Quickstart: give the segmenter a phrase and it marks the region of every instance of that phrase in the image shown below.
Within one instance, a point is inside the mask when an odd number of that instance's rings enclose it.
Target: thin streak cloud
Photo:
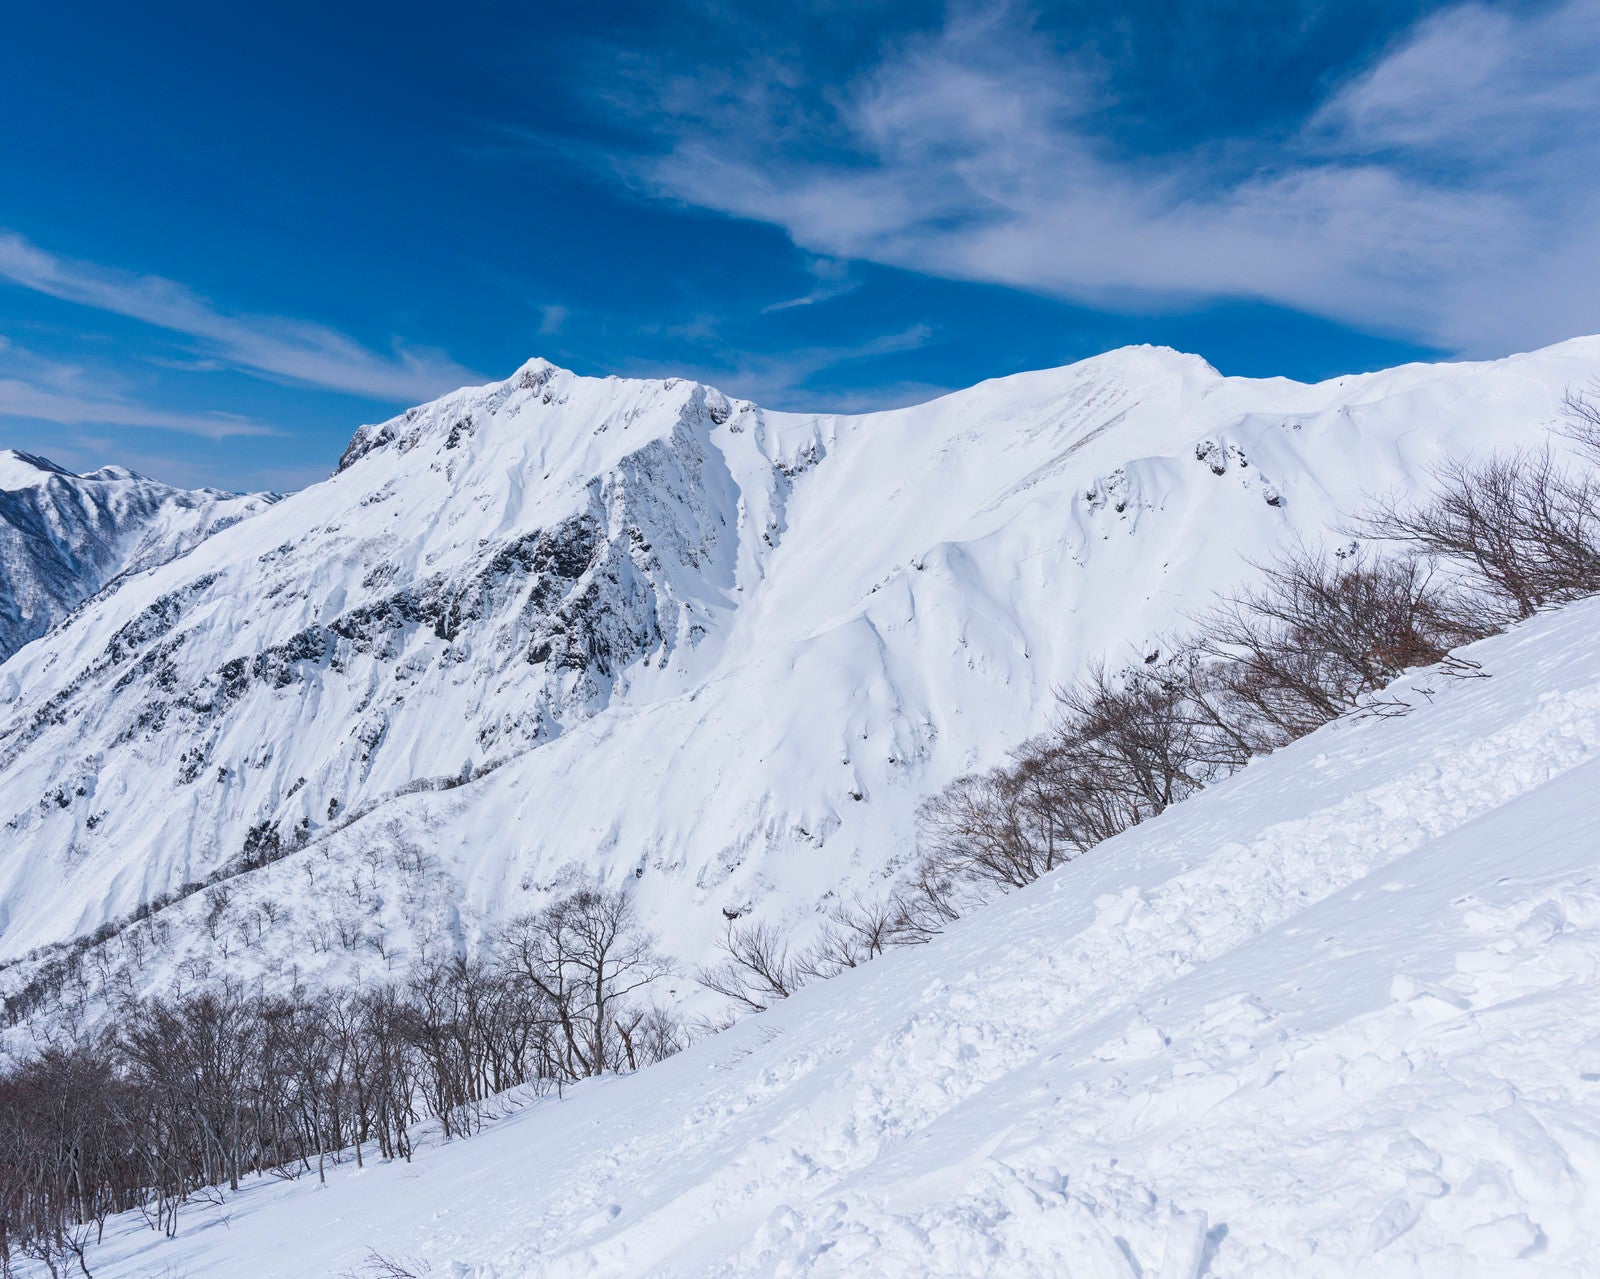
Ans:
[[[199,354],[241,370],[316,387],[398,401],[420,401],[483,378],[436,352],[414,351],[396,343],[392,354],[377,353],[338,331],[314,323],[282,317],[226,314],[183,285],[157,276],[137,275],[50,254],[17,233],[0,233],[0,279],[34,292],[128,318],[194,339]]]
[[[219,413],[189,413],[156,408],[120,399],[85,396],[39,386],[14,378],[0,378],[0,419],[15,418],[48,422],[68,426],[96,425],[153,428],[220,440],[232,437],[271,436],[283,434],[275,428],[245,418]]]

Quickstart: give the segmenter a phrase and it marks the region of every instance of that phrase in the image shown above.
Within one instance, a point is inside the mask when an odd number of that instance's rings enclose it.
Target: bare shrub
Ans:
[[[1600,378],[1595,378],[1584,391],[1567,390],[1563,398],[1565,422],[1558,432],[1579,446],[1589,462],[1600,465]]]
[[[1071,757],[1078,772],[1092,783],[1093,789],[1118,795],[1125,814],[1139,820],[1156,814],[1202,787],[1216,772],[1201,724],[1185,705],[1185,687],[1163,667],[1134,668],[1113,676],[1102,663],[1094,665],[1082,679],[1057,691],[1058,724],[1047,747],[1054,754]]]
[[[884,937],[920,941],[961,912],[962,885],[1005,891],[1025,885],[1106,839],[1158,813],[1198,788],[1218,772],[1201,720],[1187,704],[1185,684],[1169,670],[1128,670],[1116,673],[1097,665],[1077,682],[1058,691],[1056,721],[1050,730],[1020,747],[1008,765],[958,779],[924,803],[917,817],[921,860],[914,880],[883,924]]]
[[[359,1271],[346,1271],[340,1279],[422,1279],[432,1272],[431,1264],[425,1261],[401,1260],[387,1256],[374,1249],[368,1249]]]
[[[721,943],[723,959],[700,969],[695,977],[702,986],[724,996],[745,1012],[760,1012],[812,981],[829,978],[874,958],[892,946],[924,938],[907,936],[906,909],[897,895],[874,901],[858,896],[834,907],[809,944],[793,953],[785,937],[769,923],[749,922],[742,926],[730,921]]]
[[[1433,472],[1433,495],[1413,505],[1388,498],[1362,526],[1369,535],[1400,542],[1436,559],[1479,590],[1493,626],[1526,618],[1545,605],[1563,603],[1600,590],[1600,486],[1590,470],[1564,465],[1548,447],[1492,457],[1483,462],[1448,462]],[[1599,411],[1592,400],[1568,398],[1573,414],[1570,432],[1586,449],[1600,448],[1600,431],[1586,414]]]
[[[1016,767],[1003,767],[959,778],[923,803],[918,812],[919,842],[931,879],[946,873],[1006,889],[1023,886],[1067,860],[1077,849],[1062,821],[1057,820],[1053,798],[1063,790],[1065,779],[1054,776],[1048,754],[1025,747],[1025,761]]]
[[[674,1012],[659,1005],[653,1004],[627,1019],[619,1019],[618,1025],[629,1069],[637,1069],[662,1061],[689,1046],[690,1036],[682,1021]]]
[[[812,976],[831,976],[881,955],[887,948],[900,943],[900,910],[893,898],[871,900],[858,894],[849,901],[835,905],[829,912],[823,929],[803,958],[803,965]]]
[[[1352,710],[1407,670],[1440,661],[1453,647],[1490,633],[1491,625],[1475,616],[1466,601],[1439,581],[1427,562],[1414,556],[1375,556],[1355,550],[1338,556],[1301,551],[1262,569],[1262,584],[1226,600],[1203,619],[1196,651],[1209,662],[1210,693],[1215,716],[1233,726],[1240,739],[1267,750],[1285,744]]]
[[[755,921],[743,925],[730,921],[720,945],[725,957],[717,964],[701,967],[696,978],[705,987],[728,998],[744,1009],[755,1012],[763,1011],[776,1001],[788,997],[805,983],[807,974],[790,954],[788,945],[780,932],[770,924]]]

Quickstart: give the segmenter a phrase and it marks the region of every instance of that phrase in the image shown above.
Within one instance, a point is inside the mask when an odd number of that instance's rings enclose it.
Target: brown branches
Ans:
[[[1483,612],[1496,625],[1526,618],[1545,605],[1565,603],[1600,589],[1600,487],[1592,472],[1562,464],[1548,448],[1492,457],[1480,463],[1450,462],[1435,471],[1433,494],[1419,503],[1403,504],[1392,499],[1381,504],[1363,527],[1368,535],[1402,543],[1444,565],[1481,594]],[[1576,420],[1572,433],[1589,450],[1600,446],[1600,434],[1586,418]]]
[[[541,912],[515,920],[500,938],[501,968],[542,1009],[557,1038],[552,1057],[553,1076],[572,1080],[628,1066],[629,1058],[637,1058],[642,1041],[633,1032],[645,1023],[646,1014],[630,1006],[630,997],[664,975],[667,970],[650,934],[640,925],[630,898],[586,889],[563,898]]]
[[[553,1083],[658,1060],[682,1048],[685,1035],[672,1015],[638,997],[665,969],[622,896],[584,889],[513,925],[494,958],[453,958],[417,967],[403,985],[270,995],[225,981],[121,1008],[115,1033],[70,1049],[50,1049],[0,1074],[0,1276],[16,1255],[64,1275],[109,1213],[141,1209],[153,1228],[173,1234],[182,1204],[253,1175],[299,1176],[375,1147],[382,1158],[411,1158],[410,1126],[432,1115],[447,1139],[477,1131],[488,1099],[517,1085]]]
[[[1354,550],[1322,556],[1300,550],[1263,569],[1260,585],[1222,602],[1203,619],[1193,649],[1208,687],[1196,691],[1207,704],[1203,713],[1226,729],[1229,740],[1255,753],[1282,745],[1357,707],[1406,670],[1439,662],[1454,647],[1486,635],[1493,628],[1476,618],[1468,600],[1443,585],[1426,560],[1412,555],[1377,557]]]

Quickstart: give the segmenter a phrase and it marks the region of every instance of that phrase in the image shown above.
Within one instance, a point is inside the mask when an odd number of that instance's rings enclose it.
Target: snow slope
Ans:
[[[45,632],[121,573],[141,571],[175,558],[212,533],[262,509],[272,499],[207,490],[180,490],[119,467],[107,467],[79,476],[44,458],[12,450],[0,450],[0,662]]]
[[[1543,616],[1468,651],[1487,678],[1450,681],[1428,673],[1399,682],[1409,715],[1335,723],[916,947],[821,984],[656,1067],[536,1102],[469,1141],[421,1150],[414,1164],[341,1168],[325,1188],[260,1180],[219,1210],[194,1207],[177,1240],[164,1240],[133,1218],[116,1221],[90,1263],[98,1279],[165,1274],[263,1279],[361,1273],[370,1248],[420,1274],[472,1279],[586,1276],[1071,1276],[1077,1279],[1357,1276],[1593,1276],[1600,1251],[1600,878],[1594,801],[1600,774],[1600,600]]]
[[[1419,483],[1441,457],[1540,438],[1559,419],[1562,391],[1600,374],[1600,340],[1590,338],[1488,364],[1419,365],[1314,385],[1222,377],[1197,357],[1132,347],[1064,368],[1000,379],[909,409],[853,417],[769,413],[694,383],[582,378],[535,360],[506,382],[465,390],[356,434],[336,476],[208,538],[182,559],[129,578],[0,669],[0,960],[94,929],[158,895],[275,849],[299,852],[161,912],[130,981],[152,990],[178,970],[295,976],[398,971],[418,955],[458,948],[573,877],[632,886],[668,949],[689,964],[706,956],[730,911],[799,920],[830,894],[875,883],[908,853],[915,804],[954,775],[993,760],[1043,722],[1051,688],[1103,653],[1116,657],[1250,574],[1247,561],[1298,535],[1316,539],[1377,491]],[[9,990],[33,971],[21,963],[0,977]],[[116,948],[96,967],[127,966]]]

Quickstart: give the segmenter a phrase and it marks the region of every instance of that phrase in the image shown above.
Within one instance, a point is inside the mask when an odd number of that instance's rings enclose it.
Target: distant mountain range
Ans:
[[[206,537],[271,504],[271,496],[246,496],[214,490],[184,490],[151,480],[119,466],[77,475],[40,456],[0,449],[0,662],[44,633],[121,574],[139,572],[179,556]]]

